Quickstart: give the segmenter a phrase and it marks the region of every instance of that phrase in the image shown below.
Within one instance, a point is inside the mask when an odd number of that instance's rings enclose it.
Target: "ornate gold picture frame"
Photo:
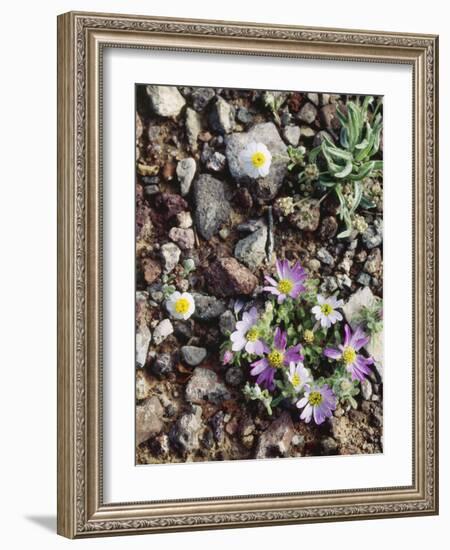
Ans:
[[[58,533],[69,538],[111,535],[288,524],[438,514],[438,509],[438,214],[438,133],[438,36],[243,23],[70,12],[58,17]],[[102,261],[102,89],[103,51],[105,47],[188,52],[249,55],[309,59],[404,64],[412,67],[413,81],[413,221],[413,344],[410,352],[413,359],[412,484],[408,486],[293,493],[263,494],[245,496],[155,501],[150,493],[146,502],[106,503],[103,498],[102,335],[103,266]]]

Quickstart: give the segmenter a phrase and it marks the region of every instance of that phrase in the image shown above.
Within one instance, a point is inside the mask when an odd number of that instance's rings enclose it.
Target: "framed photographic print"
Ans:
[[[59,265],[58,270],[58,532],[70,538],[79,537],[434,514],[438,512],[437,323],[437,36],[70,12],[58,18]]]

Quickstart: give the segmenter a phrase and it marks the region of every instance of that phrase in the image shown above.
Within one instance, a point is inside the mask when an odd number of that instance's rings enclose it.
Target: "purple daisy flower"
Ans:
[[[299,294],[305,290],[304,282],[307,276],[305,271],[301,266],[299,262],[296,262],[294,266],[290,267],[288,260],[276,260],[277,275],[278,281],[269,276],[265,276],[265,279],[272,285],[264,287],[264,290],[277,296],[277,300],[279,304],[283,303],[286,297],[297,298]]]
[[[263,348],[264,357],[252,363],[251,364],[251,372],[252,376],[257,376],[256,383],[272,391],[275,387],[274,378],[277,369],[285,366],[289,366],[291,362],[301,362],[304,358],[301,354],[301,344],[286,349],[287,343],[287,336],[286,332],[277,327],[274,336],[274,342],[271,348],[263,341]]]
[[[307,386],[303,397],[297,402],[296,406],[299,408],[304,408],[299,418],[308,423],[314,418],[314,422],[318,425],[322,424],[326,419],[332,416],[337,404],[336,397],[333,391],[329,388],[327,384],[320,387],[316,385],[311,387]]]
[[[359,350],[369,342],[369,337],[364,333],[360,327],[357,327],[353,333],[347,323],[344,328],[345,335],[343,344],[339,345],[337,349],[327,347],[324,351],[324,355],[329,358],[343,361],[347,370],[351,375],[352,380],[356,380],[363,381],[371,371],[370,366],[374,362],[372,357],[367,358],[357,353]]]
[[[263,342],[260,338],[259,330],[257,328],[258,314],[256,307],[252,307],[248,312],[244,312],[241,321],[236,322],[236,330],[231,334],[230,338],[232,342],[232,352],[240,351],[244,348],[247,353],[261,355],[264,351],[264,346]]]

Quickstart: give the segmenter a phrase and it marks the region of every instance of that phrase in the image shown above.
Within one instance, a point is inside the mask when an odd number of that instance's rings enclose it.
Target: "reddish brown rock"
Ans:
[[[211,293],[217,296],[231,296],[240,294],[245,295],[250,295],[255,289],[258,283],[257,279],[250,270],[233,258],[230,257],[226,258],[219,258],[211,265],[206,273],[206,277]]]
[[[152,284],[161,274],[161,267],[159,263],[155,260],[148,258],[144,258],[142,261],[142,267],[145,281],[149,284]]]
[[[169,219],[175,216],[181,212],[188,209],[188,205],[184,199],[180,195],[172,193],[161,193],[155,197],[155,204],[159,212],[165,219]]]

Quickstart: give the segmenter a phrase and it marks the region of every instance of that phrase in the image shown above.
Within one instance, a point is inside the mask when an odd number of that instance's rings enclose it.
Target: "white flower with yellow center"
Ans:
[[[296,362],[291,362],[289,366],[288,379],[292,386],[295,392],[298,393],[303,389],[305,385],[310,383],[312,379],[310,373],[304,366],[302,362],[294,363]]]
[[[239,155],[239,159],[242,167],[246,174],[252,178],[264,177],[268,175],[271,166],[272,156],[269,150],[263,143],[251,142],[246,147]]]
[[[331,296],[326,298],[318,294],[317,299],[318,305],[314,306],[311,311],[314,314],[317,321],[320,321],[321,326],[324,328],[329,328],[333,324],[344,319],[341,313],[337,311],[338,308],[342,308],[344,304],[343,300],[338,300],[335,296]]]
[[[183,320],[187,320],[194,313],[195,309],[195,304],[193,296],[187,292],[181,293],[175,290],[166,301],[166,307],[168,311],[173,318]]]

